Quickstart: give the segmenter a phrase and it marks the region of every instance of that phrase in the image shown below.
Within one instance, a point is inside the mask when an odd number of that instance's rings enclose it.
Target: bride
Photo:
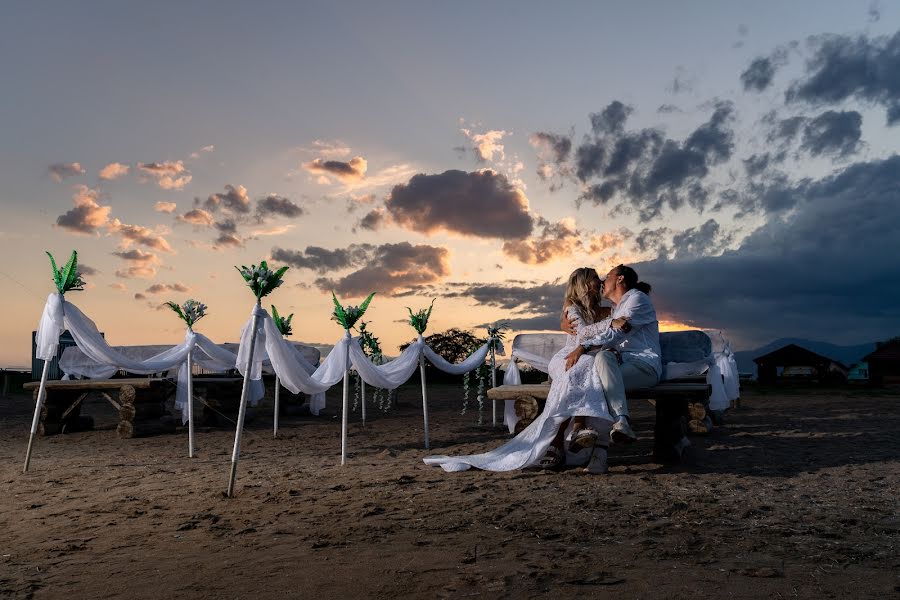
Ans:
[[[568,335],[565,346],[551,358],[548,370],[552,383],[544,409],[537,419],[507,443],[489,452],[466,456],[431,456],[424,459],[425,464],[439,465],[448,472],[461,471],[472,467],[492,471],[506,471],[535,466],[551,468],[588,463],[584,471],[588,473],[605,473],[607,469],[607,442],[613,419],[609,411],[594,364],[594,353],[583,354],[577,359],[570,355],[578,343],[576,336]],[[606,315],[600,305],[602,283],[595,269],[584,267],[576,270],[570,275],[565,293],[563,311],[570,318],[587,325],[601,321]],[[623,319],[609,323],[616,328],[625,326]],[[564,443],[568,438],[570,447],[565,448]]]

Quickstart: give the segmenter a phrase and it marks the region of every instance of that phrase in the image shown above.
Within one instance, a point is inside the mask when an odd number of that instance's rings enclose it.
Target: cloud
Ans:
[[[101,180],[110,181],[121,177],[127,174],[130,169],[129,165],[116,162],[108,164],[101,169],[98,175]]]
[[[138,248],[134,248],[129,250],[121,250],[113,252],[112,254],[124,260],[141,263],[154,264],[159,264],[160,261],[157,255],[151,252],[146,252]]]
[[[545,132],[535,132],[529,138],[529,142],[538,152],[537,176],[544,181],[551,181],[550,188],[552,192],[561,188],[563,180],[571,176],[571,169],[568,164],[572,149],[572,135],[563,135]]]
[[[815,156],[826,154],[844,157],[857,151],[860,145],[862,117],[858,111],[827,111],[808,121],[804,130],[801,148],[808,151]]]
[[[499,130],[490,130],[484,133],[478,134],[467,128],[461,128],[460,131],[465,135],[469,142],[478,162],[482,163],[505,159],[504,145],[500,143],[504,137],[510,134],[510,132]]]
[[[361,297],[373,291],[389,295],[397,293],[408,287],[432,283],[441,279],[449,274],[449,252],[446,248],[427,245],[411,245],[408,241],[395,244],[384,244],[373,248],[368,256],[364,267],[345,276],[337,278],[319,278],[315,280],[315,286],[324,291],[332,290],[344,297]]]
[[[145,295],[139,292],[134,294],[134,299],[137,300],[146,300],[147,298]]]
[[[513,283],[501,284],[458,284],[446,286],[444,293],[439,293],[440,297],[469,299],[476,305],[500,308],[506,315],[504,319],[516,331],[539,330],[559,330],[560,317],[565,289],[565,283],[557,281],[527,285]]]
[[[312,142],[312,148],[300,148],[301,151],[318,155],[326,159],[343,158],[351,155],[351,149],[343,142],[339,140],[325,140],[317,139]]]
[[[126,261],[126,266],[116,271],[115,276],[120,278],[129,279],[139,278],[140,279],[153,279],[157,274],[160,261],[157,255],[136,248],[126,251],[122,250],[114,252],[112,254]],[[113,284],[113,287],[125,292],[125,286],[121,284]]]
[[[704,183],[712,167],[727,162],[734,152],[734,135],[731,124],[734,119],[734,106],[729,102],[716,102],[710,119],[698,127],[682,142],[666,138],[661,130],[652,128],[634,132],[625,132],[624,125],[630,109],[619,102],[613,102],[599,115],[591,115],[595,138],[585,140],[576,150],[574,159],[577,177],[585,186],[579,201],[589,201],[596,205],[606,205],[618,198],[617,209],[635,209],[642,223],[661,216],[664,206],[677,210],[686,203],[701,212],[709,201],[709,189]]]
[[[768,56],[764,56],[753,59],[748,67],[741,73],[740,78],[744,91],[762,92],[772,84],[776,71],[781,67],[787,64],[788,60],[788,50],[796,44],[789,44],[791,45],[779,47]]]
[[[862,35],[855,38],[843,35],[820,35],[809,38],[809,44],[813,50],[813,55],[807,63],[804,75],[790,86],[786,94],[786,102],[803,102],[813,105],[836,104],[852,98],[888,107],[895,106],[900,100],[900,30],[892,36],[869,37]]]
[[[99,274],[99,270],[96,269],[84,263],[80,262],[78,264],[77,270],[80,274],[84,275],[91,276]]]
[[[143,176],[141,181],[153,180],[159,188],[167,190],[180,190],[192,180],[192,176],[186,168],[181,160],[176,161],[171,161],[144,163],[137,163],[137,167]]]
[[[796,183],[773,183],[780,193],[795,198],[792,211],[761,226],[741,242],[738,248],[713,257],[686,254],[684,259],[672,260],[661,258],[634,265],[640,276],[654,285],[654,301],[663,319],[721,329],[747,346],[780,337],[828,338],[836,343],[857,343],[885,337],[885,323],[900,323],[900,306],[893,300],[900,296],[900,264],[895,260],[900,251],[900,238],[894,229],[900,213],[900,156],[894,155],[888,158],[857,163],[824,178]]]
[[[73,162],[69,163],[55,163],[50,165],[49,168],[50,175],[53,180],[59,182],[66,178],[85,174],[86,172],[84,168],[77,162]]]
[[[510,240],[503,243],[503,253],[525,264],[542,264],[571,256],[574,252],[582,247],[581,234],[575,225],[575,219],[567,217],[553,224],[541,217],[536,224],[543,228],[539,235],[523,240]]]
[[[155,203],[154,208],[155,211],[163,213],[172,213],[177,209],[177,204],[173,202],[159,201]]]
[[[304,214],[304,210],[287,198],[274,194],[270,194],[257,201],[256,212],[257,218],[261,220],[271,217],[281,216],[283,217],[294,218]]]
[[[616,231],[599,234],[591,236],[587,242],[588,250],[591,254],[600,254],[610,250],[614,250],[622,247],[626,241],[634,236],[633,232],[625,228],[621,228]]]
[[[365,176],[368,165],[367,160],[360,156],[356,156],[348,162],[343,161],[318,158],[302,165],[304,169],[313,174],[324,177],[324,183],[330,183],[332,177],[344,183],[353,183],[361,181]]]
[[[248,214],[251,210],[251,201],[249,197],[247,189],[242,185],[234,186],[230,184],[225,184],[225,193],[214,193],[208,196],[206,200],[202,203],[204,208],[211,212],[215,212],[220,209],[233,214]],[[195,205],[199,203],[199,199],[195,199]]]
[[[198,151],[193,152],[189,155],[191,159],[196,159],[200,157],[201,153],[212,153],[215,149],[215,145],[208,145],[203,147]]]
[[[111,211],[111,206],[102,206],[98,202],[101,196],[99,191],[84,185],[76,185],[73,196],[74,208],[57,217],[56,225],[74,233],[83,234],[99,234],[99,228],[107,225],[109,215]]]
[[[119,282],[117,282],[109,284],[109,287],[118,291],[123,292],[127,292],[127,286]]]
[[[226,247],[236,248],[244,246],[244,242],[238,234],[236,222],[232,219],[224,219],[213,224],[214,228],[219,231],[219,235],[213,242],[214,248],[219,249]]]
[[[368,244],[352,244],[346,248],[331,250],[315,246],[307,246],[305,250],[301,251],[273,247],[271,255],[273,261],[279,261],[296,268],[313,270],[323,274],[332,271],[340,270],[364,264],[375,250],[375,246]]]
[[[253,229],[250,233],[250,237],[267,236],[273,236],[282,235],[294,229],[296,225],[292,224],[288,224],[284,225],[277,225],[269,227]]]
[[[212,214],[200,208],[195,208],[181,215],[177,215],[177,220],[197,226],[210,226],[214,223],[214,218]]]
[[[887,111],[887,117],[886,122],[887,126],[893,126],[900,123],[900,100],[897,103],[889,107]]]
[[[192,291],[189,287],[180,283],[168,284],[157,283],[152,285],[145,290],[146,293],[155,295],[165,293],[173,292],[186,293]]]
[[[490,170],[471,172],[449,170],[436,175],[416,174],[405,184],[395,185],[385,203],[385,207],[392,220],[400,226],[410,230],[429,234],[440,230],[470,236],[507,239],[522,239],[531,233],[533,225],[526,196],[511,184],[505,176]]]
[[[122,240],[123,247],[127,247],[134,243],[160,251],[170,253],[175,253],[171,246],[161,233],[139,225],[132,225],[123,223],[118,219],[113,219],[107,226],[108,231],[119,235]]]
[[[376,207],[370,211],[358,221],[357,226],[360,228],[372,231],[376,231],[385,226],[389,219],[385,210],[383,207]]]

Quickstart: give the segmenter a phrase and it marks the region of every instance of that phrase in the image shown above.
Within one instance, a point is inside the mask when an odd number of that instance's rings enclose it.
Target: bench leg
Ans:
[[[653,455],[656,460],[663,463],[680,463],[682,450],[680,443],[686,434],[684,423],[684,418],[687,414],[688,408],[688,399],[670,399],[656,401],[656,419],[654,433],[654,444]]]

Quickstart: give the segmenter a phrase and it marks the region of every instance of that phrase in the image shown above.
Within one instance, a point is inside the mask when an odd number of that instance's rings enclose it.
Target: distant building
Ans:
[[[754,359],[757,366],[757,380],[764,384],[772,384],[782,381],[837,382],[846,382],[849,370],[845,365],[828,357],[820,355],[795,344],[789,344],[772,352]]]
[[[875,351],[865,356],[863,360],[868,363],[869,371],[869,381],[871,385],[879,386],[890,385],[900,385],[900,340],[895,339],[883,344],[879,344]]]
[[[851,366],[848,376],[848,382],[853,383],[869,383],[869,370],[868,363],[864,362],[860,362]]]

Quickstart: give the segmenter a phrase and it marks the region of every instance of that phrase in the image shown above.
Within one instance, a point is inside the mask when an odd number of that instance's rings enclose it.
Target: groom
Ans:
[[[578,337],[579,345],[567,358],[577,361],[580,356],[598,347],[603,351],[596,354],[595,367],[604,390],[611,413],[615,419],[610,436],[612,441],[618,443],[631,443],[636,437],[629,423],[629,415],[625,392],[634,389],[653,386],[657,384],[662,373],[658,324],[655,309],[649,297],[650,285],[639,281],[635,270],[625,265],[619,265],[610,270],[603,282],[602,295],[607,298],[615,305],[608,319],[576,329],[573,321],[564,317],[560,326],[565,332]],[[610,326],[613,321],[620,318],[627,320],[627,326],[619,329]]]

